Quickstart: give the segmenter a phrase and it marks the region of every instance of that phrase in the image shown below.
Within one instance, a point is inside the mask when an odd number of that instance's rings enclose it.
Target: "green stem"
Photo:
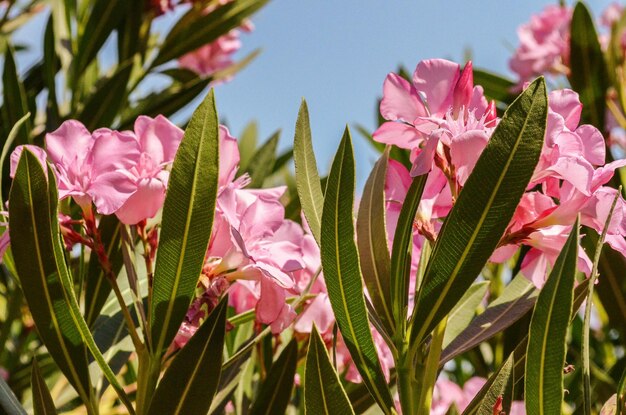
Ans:
[[[432,399],[432,394],[439,370],[439,363],[445,331],[447,323],[447,317],[438,325],[433,332],[426,360],[422,365],[423,369],[422,375],[418,378],[419,388],[418,413],[430,413]]]
[[[402,412],[403,414],[410,415],[416,415],[418,412],[417,401],[415,400],[416,396],[417,385],[415,375],[415,368],[413,355],[410,351],[407,343],[405,342],[399,350],[399,356],[396,363],[396,367],[398,390]]]
[[[156,388],[160,372],[160,359],[151,355],[147,348],[138,353],[138,369],[137,380],[136,407],[137,415],[144,415],[148,413],[149,406]]]

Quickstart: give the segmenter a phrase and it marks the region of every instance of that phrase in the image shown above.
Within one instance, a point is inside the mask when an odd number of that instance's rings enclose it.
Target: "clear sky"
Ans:
[[[371,130],[375,126],[376,100],[382,93],[382,84],[387,73],[402,64],[410,70],[422,59],[438,57],[461,61],[470,51],[475,66],[507,74],[507,61],[517,43],[516,28],[549,3],[544,0],[443,0],[439,1],[399,0],[273,0],[253,18],[256,29],[251,33],[242,35],[243,46],[236,56],[240,58],[257,48],[263,48],[262,54],[230,83],[216,86],[218,110],[235,135],[239,135],[244,126],[253,119],[258,121],[262,138],[267,137],[278,128],[282,128],[281,149],[290,146],[300,100],[303,96],[309,104],[315,148],[320,170],[327,171],[346,123],[352,126],[358,123]],[[362,187],[376,155],[353,128],[359,183]],[[30,26],[17,36],[25,40],[41,39],[43,34]],[[609,0],[589,1],[596,16],[609,4]]]

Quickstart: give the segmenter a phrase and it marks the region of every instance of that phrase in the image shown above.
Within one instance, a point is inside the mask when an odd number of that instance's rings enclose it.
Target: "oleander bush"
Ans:
[[[212,88],[229,81],[257,55],[257,51],[237,62],[233,56],[253,28],[251,19],[267,0],[6,0],[0,3],[0,51],[3,57],[1,118],[0,193],[4,210],[0,240],[0,412],[8,414],[362,414],[626,414],[626,204],[622,187],[626,152],[626,9],[613,3],[597,19],[583,3],[548,5],[518,29],[519,45],[508,62],[516,80],[445,59],[421,60],[412,73],[403,67],[385,77],[381,93],[379,125],[373,133],[357,125],[360,135],[380,153],[363,189],[356,189],[353,134],[346,128],[328,173],[318,171],[310,125],[318,121],[302,100],[290,150],[277,154],[278,132],[261,144],[253,123],[237,139],[220,120]],[[40,59],[23,73],[16,69],[24,46],[12,42],[12,33],[42,14],[47,17]],[[178,20],[164,33],[159,22],[164,14]],[[193,113],[184,109],[198,96],[205,96]],[[104,53],[116,55],[112,66],[102,64]],[[178,126],[168,118],[192,114]],[[145,88],[157,78],[162,89]]]

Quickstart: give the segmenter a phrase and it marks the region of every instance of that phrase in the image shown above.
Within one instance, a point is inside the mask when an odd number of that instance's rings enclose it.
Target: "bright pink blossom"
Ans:
[[[519,75],[520,84],[542,74],[552,73],[563,74],[569,62],[569,33],[572,14],[572,8],[565,6],[549,5],[540,13],[532,16],[530,22],[522,25],[518,28],[518,34],[520,45],[509,62],[510,69]]]

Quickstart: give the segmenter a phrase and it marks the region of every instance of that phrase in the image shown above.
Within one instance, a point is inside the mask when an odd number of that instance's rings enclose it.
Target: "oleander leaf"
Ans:
[[[56,415],[57,413],[54,403],[44,379],[43,378],[38,365],[37,360],[33,358],[31,373],[31,384],[33,400],[33,409],[35,415]]]

